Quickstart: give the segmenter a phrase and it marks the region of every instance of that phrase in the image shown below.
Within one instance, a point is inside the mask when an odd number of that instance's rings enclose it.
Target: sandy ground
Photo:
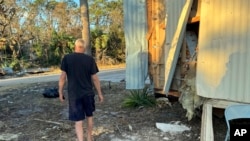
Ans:
[[[95,141],[196,141],[200,140],[200,131],[201,121],[200,117],[196,117],[189,121],[188,122],[185,116],[186,113],[178,101],[170,104],[159,103],[158,106],[149,108],[142,107],[134,109],[129,109],[121,107],[121,103],[125,97],[129,94],[129,91],[125,90],[125,82],[118,82],[114,83],[102,82],[102,89],[104,93],[105,101],[103,104],[96,103],[96,111],[94,115],[95,124],[94,133],[94,137]],[[61,104],[57,98],[44,98],[42,92],[47,88],[57,87],[57,82],[42,82],[44,83],[23,84],[10,87],[0,87],[0,141],[75,141],[74,124],[67,120],[67,103]],[[224,140],[226,129],[225,119],[214,117],[215,137],[215,141],[219,141]],[[164,123],[173,125],[172,130],[164,132],[156,127],[156,123]],[[180,131],[176,130],[179,126],[183,129],[183,127],[188,128],[184,131]]]

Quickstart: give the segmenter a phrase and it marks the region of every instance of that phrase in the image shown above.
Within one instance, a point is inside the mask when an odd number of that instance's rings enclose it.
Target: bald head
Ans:
[[[77,39],[75,42],[75,52],[82,53],[84,53],[85,49],[85,43],[83,39]]]

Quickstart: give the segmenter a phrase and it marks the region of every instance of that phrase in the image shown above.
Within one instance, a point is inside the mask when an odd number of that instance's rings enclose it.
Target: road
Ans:
[[[49,75],[33,76],[26,77],[22,77],[9,79],[0,80],[0,87],[7,86],[22,84],[35,83],[47,82],[54,81],[58,81],[59,79],[59,75],[61,74],[53,74]],[[119,82],[124,79],[125,79],[125,69],[123,68],[119,69],[115,69],[105,70],[101,70],[98,74],[100,80],[103,81]]]

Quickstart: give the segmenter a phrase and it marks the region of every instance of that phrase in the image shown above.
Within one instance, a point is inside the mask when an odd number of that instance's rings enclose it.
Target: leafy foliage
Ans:
[[[156,101],[154,97],[149,96],[146,88],[145,88],[141,90],[131,90],[129,95],[125,98],[122,104],[123,107],[133,108],[143,106],[147,107],[151,107],[156,105]]]
[[[107,55],[110,56],[115,59],[119,62],[125,62],[125,40],[123,34],[124,36],[123,32],[111,32],[110,34],[109,32],[109,37],[110,37],[107,44]]]
[[[72,0],[25,0],[21,1],[5,0],[0,0],[0,66],[15,66],[16,69],[26,69],[21,67],[44,66],[48,66],[59,65],[61,59],[64,55],[73,51],[75,39],[82,38],[83,28],[83,24],[81,20],[81,16],[80,7]],[[123,28],[123,15],[122,0],[88,0],[89,6],[91,37],[90,36],[92,54],[96,57],[97,61],[104,63],[106,63],[111,60],[115,63],[125,62],[125,46]],[[21,63],[20,67],[16,67]]]
[[[58,34],[55,30],[52,35],[52,38],[50,43],[49,44],[37,43],[39,44],[34,44],[32,48],[34,52],[38,62],[39,62],[45,66],[50,65],[59,65],[61,60],[64,55],[69,53],[73,52],[75,38],[69,35],[65,34]]]
[[[101,62],[108,63],[109,58],[112,58],[113,63],[121,63],[125,62],[125,42],[123,28],[123,15],[122,0],[116,0],[112,1],[104,0],[90,0],[90,13],[95,13],[90,15],[91,23],[92,27],[94,27],[91,32],[92,38],[92,45],[94,54],[97,60]]]

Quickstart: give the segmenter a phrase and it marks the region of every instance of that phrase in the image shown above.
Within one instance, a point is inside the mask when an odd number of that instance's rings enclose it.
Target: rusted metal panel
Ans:
[[[246,0],[202,0],[201,5],[201,17],[200,22],[199,43],[199,50],[197,64],[197,78],[196,82],[198,95],[209,98],[221,99],[234,101],[250,103],[250,60],[249,62],[250,56],[250,17],[249,15],[250,11],[250,1]]]
[[[125,0],[124,3],[124,25],[126,48],[126,88],[129,89],[140,89],[144,88],[144,86],[148,71],[148,50],[146,38],[147,27],[146,16],[146,0]]]
[[[164,90],[167,94],[171,85],[176,66],[177,61],[179,56],[179,54],[182,44],[187,22],[191,8],[193,1],[194,0],[167,0],[166,2],[167,12],[166,35],[165,50],[165,77]]]

